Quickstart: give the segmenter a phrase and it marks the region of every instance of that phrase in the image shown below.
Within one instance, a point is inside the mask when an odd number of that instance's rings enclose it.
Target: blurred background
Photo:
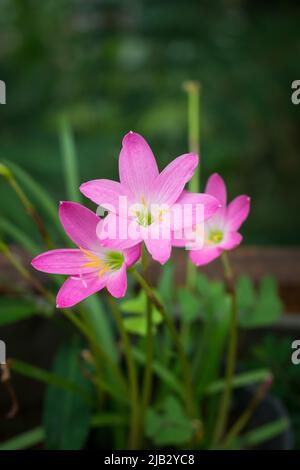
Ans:
[[[201,134],[202,186],[210,173],[217,171],[223,174],[230,187],[230,195],[247,192],[253,199],[252,213],[243,230],[247,243],[294,245],[299,242],[300,218],[296,216],[300,211],[299,184],[300,108],[291,103],[291,82],[299,77],[300,38],[299,33],[300,5],[295,1],[215,0],[172,2],[164,0],[0,0],[0,73],[7,86],[7,105],[0,107],[0,157],[17,162],[59,199],[64,197],[57,124],[61,112],[69,114],[75,133],[82,180],[99,177],[117,178],[117,159],[123,134],[131,129],[141,133],[150,141],[161,168],[173,158],[187,150],[186,97],[181,86],[185,79],[199,79],[202,85],[201,108]],[[0,197],[7,202],[1,208],[5,216],[20,209],[20,205],[1,182]],[[19,225],[30,230],[30,221],[20,213]]]
[[[167,0],[0,0],[0,79],[5,81],[7,90],[6,105],[0,105],[0,158],[16,163],[49,192],[57,204],[66,194],[59,135],[61,116],[67,116],[73,130],[82,181],[97,178],[118,179],[118,157],[123,135],[131,129],[140,133],[149,141],[161,168],[188,149],[187,134],[187,98],[182,85],[188,79],[201,81],[201,184],[203,189],[208,176],[216,171],[222,174],[228,186],[230,198],[245,192],[253,198],[251,214],[242,229],[245,241],[242,249],[231,255],[238,276],[246,271],[257,284],[265,274],[271,274],[278,282],[284,307],[277,302],[276,318],[283,311],[300,312],[300,252],[299,248],[300,218],[300,105],[291,104],[292,82],[300,78],[299,62],[300,52],[300,3],[292,0],[263,1],[259,0],[187,0],[174,2]],[[270,325],[240,342],[250,350],[247,360],[251,367],[270,367],[275,377],[273,392],[287,405],[293,420],[295,447],[300,449],[300,427],[299,404],[300,388],[299,369],[290,363],[290,345],[299,330],[300,315],[288,315],[290,323],[271,332]],[[62,338],[52,324],[40,316],[26,319],[11,325],[5,294],[16,287],[28,291],[26,285],[2,257],[0,261],[0,309],[3,316],[0,336],[9,346],[9,354],[48,369]],[[0,442],[40,422],[44,388],[15,375],[13,383],[21,396],[21,411],[15,420],[2,420],[0,427]],[[40,243],[39,234],[9,185],[0,179],[0,220],[14,220],[14,232],[19,228]],[[2,387],[0,398],[1,417],[10,404]],[[268,304],[263,303],[263,309],[270,311],[270,324],[274,315],[273,296]],[[18,247],[16,251],[29,264],[30,256]],[[221,278],[214,266],[204,273]],[[24,318],[33,312],[31,304],[25,307]],[[179,275],[183,273],[182,265],[177,264]],[[15,303],[25,302],[16,295]],[[7,243],[14,241],[6,234]]]

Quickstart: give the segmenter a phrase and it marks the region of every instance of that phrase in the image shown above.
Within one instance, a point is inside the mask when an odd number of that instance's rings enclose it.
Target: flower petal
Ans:
[[[102,289],[106,284],[108,278],[102,277],[100,278],[97,273],[96,275],[89,275],[83,276],[69,277],[64,283],[60,289],[56,298],[57,308],[68,308],[73,306],[80,302],[89,296]]]
[[[113,297],[118,298],[124,297],[125,294],[127,289],[127,277],[126,266],[124,263],[123,266],[118,270],[108,275],[107,284],[106,286],[109,292]]]
[[[198,164],[198,156],[192,152],[181,156],[172,161],[159,175],[155,180],[151,192],[151,202],[159,204],[167,204],[171,205],[175,203],[180,196],[187,182],[191,179]]]
[[[250,199],[247,195],[242,195],[237,197],[229,204],[227,209],[226,220],[227,220],[226,225],[229,227],[230,231],[235,231],[239,229],[241,225],[247,218],[250,210]]]
[[[154,260],[159,262],[162,265],[166,263],[170,257],[172,248],[170,240],[162,239],[154,239],[148,238],[144,240],[144,241],[148,251],[151,255]]]
[[[135,197],[135,201],[140,201],[141,197],[147,198],[149,194],[149,189],[153,180],[158,176],[158,169],[156,161],[151,149],[145,139],[140,135],[130,131],[124,138],[122,144],[122,148],[119,159],[119,172],[121,184],[125,186]]]
[[[205,265],[209,263],[220,256],[222,249],[221,249],[217,247],[211,247],[207,248],[204,248],[200,250],[191,250],[190,253],[190,259],[195,266],[200,266]]]
[[[97,226],[101,219],[93,212],[80,204],[72,202],[61,202],[59,209],[59,216],[62,224],[67,234],[74,243],[79,247],[90,250],[93,250],[99,247],[99,240],[97,236]]]
[[[119,213],[119,206],[122,201],[121,197],[127,199],[129,205],[132,198],[132,196],[128,190],[118,182],[110,180],[104,179],[96,179],[82,184],[80,187],[80,191],[88,198],[92,200],[95,203],[100,205],[110,211],[115,213]]]
[[[219,174],[215,173],[214,172],[209,178],[206,185],[205,191],[206,193],[211,195],[218,199],[218,200],[222,206],[226,206],[227,194],[226,187],[223,179]]]
[[[141,256],[141,243],[138,244],[130,248],[124,250],[124,255],[126,266],[129,267],[136,263],[139,259]]]
[[[179,197],[171,209],[172,214],[174,214],[174,218],[172,228],[173,230],[177,230],[183,227],[190,227],[206,220],[213,216],[220,207],[219,201],[214,197],[210,195],[202,193],[193,193],[184,190]]]
[[[59,274],[67,274],[72,275],[83,273],[92,272],[94,268],[83,266],[88,262],[82,251],[78,249],[56,249],[41,254],[34,258],[31,263],[34,268],[40,271],[48,273]]]
[[[104,218],[101,226],[101,230],[98,231],[98,235],[100,240],[101,245],[105,247],[118,249],[123,250],[134,246],[141,243],[142,239],[141,234],[141,228],[135,221],[131,219],[127,219],[120,217],[114,213],[110,213]]]
[[[243,238],[241,234],[237,232],[233,231],[231,232],[227,232],[225,236],[224,241],[221,242],[219,246],[223,249],[230,250],[235,248],[241,243]]]

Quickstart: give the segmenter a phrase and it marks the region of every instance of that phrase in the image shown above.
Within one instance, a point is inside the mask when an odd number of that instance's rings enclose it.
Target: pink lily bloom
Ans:
[[[77,203],[69,202],[60,202],[59,215],[62,224],[68,236],[77,245],[79,249],[56,249],[41,254],[32,260],[32,266],[39,271],[56,274],[64,274],[69,276],[60,289],[57,296],[57,308],[64,308],[71,307],[98,291],[106,287],[112,296],[119,298],[125,295],[127,288],[127,275],[126,270],[139,259],[141,252],[141,245],[125,250],[113,250],[103,247],[100,243],[97,233],[101,227],[102,222],[100,218],[90,210]]]
[[[124,137],[119,158],[119,170],[120,182],[103,179],[92,180],[81,185],[80,189],[83,194],[94,202],[108,210],[110,214],[104,219],[103,228],[107,233],[106,238],[102,238],[102,244],[109,247],[120,246],[126,248],[144,242],[148,251],[155,260],[163,264],[168,260],[171,254],[172,242],[172,226],[179,230],[187,226],[192,226],[197,205],[201,205],[204,209],[204,218],[206,219],[213,215],[219,206],[219,202],[212,195],[192,193],[184,190],[186,183],[191,179],[198,164],[198,156],[193,153],[185,154],[175,159],[160,173],[154,156],[148,144],[142,136],[131,131]],[[183,218],[176,215],[182,208],[182,214],[188,204],[191,208],[190,217]],[[107,229],[108,225],[118,228],[112,235]],[[126,207],[123,211],[124,203],[126,200]]]
[[[208,180],[206,187],[205,192],[217,198],[220,202],[222,206],[211,218],[204,223],[204,243],[199,248],[195,247],[191,249],[189,255],[192,262],[197,266],[206,265],[221,255],[224,250],[231,250],[237,247],[241,243],[243,236],[237,231],[248,216],[250,208],[250,198],[246,195],[240,195],[230,202],[226,208],[227,192],[226,187],[222,178],[219,174],[215,173]],[[180,246],[184,245],[175,242],[173,245]]]

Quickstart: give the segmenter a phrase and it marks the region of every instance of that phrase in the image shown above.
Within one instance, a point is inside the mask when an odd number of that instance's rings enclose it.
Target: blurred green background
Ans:
[[[0,78],[7,84],[7,104],[0,107],[0,157],[17,162],[54,195],[57,200],[65,198],[65,193],[57,128],[58,116],[63,112],[69,114],[75,134],[82,181],[94,178],[117,178],[117,160],[123,134],[131,129],[143,134],[150,143],[161,167],[178,155],[187,151],[186,100],[181,84],[187,79],[199,79],[202,84],[201,146],[202,168],[202,185],[211,172],[218,171],[224,176],[230,188],[230,196],[247,192],[252,198],[252,213],[243,231],[247,243],[276,244],[295,244],[299,242],[300,224],[300,157],[300,107],[291,103],[291,82],[299,77],[300,37],[299,32],[300,2],[283,1],[227,0],[206,1],[188,0],[174,2],[166,0],[0,0]],[[19,211],[19,224],[28,231],[33,228],[10,189],[0,181],[1,212],[8,218]]]

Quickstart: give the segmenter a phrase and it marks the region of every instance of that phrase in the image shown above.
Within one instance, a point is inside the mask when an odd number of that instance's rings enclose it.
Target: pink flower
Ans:
[[[202,205],[204,209],[204,219],[212,216],[219,206],[219,202],[212,196],[204,194],[197,194],[184,191],[185,185],[192,177],[198,163],[198,155],[191,153],[182,155],[174,160],[160,173],[154,156],[149,146],[142,136],[130,131],[123,139],[123,144],[119,159],[119,168],[120,182],[103,179],[94,180],[83,184],[80,189],[83,194],[94,202],[109,210],[108,216],[104,219],[103,232],[107,232],[107,237],[101,240],[104,246],[112,247],[116,245],[127,248],[144,241],[147,249],[154,259],[163,264],[168,260],[171,254],[171,226],[175,226],[177,230],[193,223],[194,214],[196,205]],[[190,220],[183,221],[175,215],[181,207],[183,212],[186,205],[192,206]],[[120,200],[127,202],[126,210],[120,209]],[[117,227],[117,232],[111,234],[107,226]],[[123,221],[124,230],[118,229]],[[126,232],[121,237],[121,230]]]
[[[225,184],[222,178],[219,174],[215,173],[209,179],[206,186],[206,193],[215,196],[220,202],[222,206],[211,218],[204,223],[204,244],[198,250],[194,249],[190,251],[190,258],[193,263],[198,266],[205,265],[220,256],[223,251],[233,249],[239,245],[242,240],[242,235],[237,231],[248,216],[250,208],[250,198],[244,194],[237,197],[226,207],[227,192]]]
[[[125,250],[112,250],[102,246],[96,233],[103,222],[92,211],[79,204],[71,202],[61,202],[59,209],[59,217],[68,237],[80,248],[76,249],[58,249],[45,252],[33,259],[32,266],[39,271],[57,274],[65,274],[69,276],[60,289],[57,296],[57,308],[67,308],[76,304],[92,294],[106,287],[112,296],[119,298],[125,295],[127,287],[127,278],[126,269],[135,263],[140,257],[141,245]]]

